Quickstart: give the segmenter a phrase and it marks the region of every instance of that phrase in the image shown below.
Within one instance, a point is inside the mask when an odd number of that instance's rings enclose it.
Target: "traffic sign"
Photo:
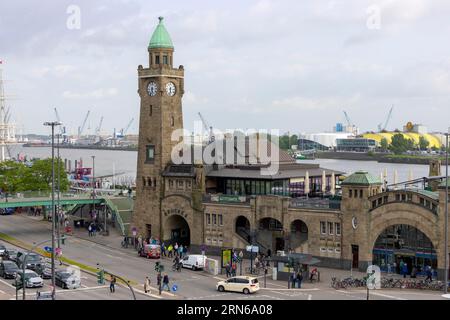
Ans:
[[[173,285],[172,287],[172,291],[176,292],[178,290],[178,286],[177,285]]]
[[[45,246],[44,249],[46,252],[51,253],[53,251],[52,248],[52,247]]]
[[[135,227],[132,228],[132,233],[135,238],[137,234],[137,228]]]
[[[259,247],[257,246],[246,246],[246,251],[249,252],[258,253],[259,251]]]

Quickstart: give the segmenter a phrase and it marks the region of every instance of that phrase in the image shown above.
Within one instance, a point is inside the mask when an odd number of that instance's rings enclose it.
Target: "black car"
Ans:
[[[26,269],[36,270],[41,267],[42,259],[41,261],[41,256],[35,253],[29,253],[26,259]],[[26,254],[20,254],[17,259],[19,268],[22,268],[23,261],[25,258]]]
[[[16,275],[19,270],[16,264],[12,261],[5,260],[0,263],[0,276],[1,276],[6,279],[15,279]]]
[[[6,247],[4,245],[0,245],[0,256],[2,256],[3,257],[6,251]]]
[[[4,259],[14,261],[16,261],[18,252],[18,250],[14,249],[8,249],[5,251],[4,258]]]

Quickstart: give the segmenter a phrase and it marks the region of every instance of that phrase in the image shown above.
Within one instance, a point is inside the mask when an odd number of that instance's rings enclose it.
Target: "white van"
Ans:
[[[184,268],[189,268],[193,270],[203,269],[205,266],[205,262],[207,257],[203,255],[188,255],[181,260],[182,266]]]

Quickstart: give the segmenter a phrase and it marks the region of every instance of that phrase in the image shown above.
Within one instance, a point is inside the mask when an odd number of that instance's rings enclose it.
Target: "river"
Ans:
[[[82,159],[84,167],[92,167],[92,156],[95,156],[95,167],[96,175],[112,175],[114,169],[116,173],[122,173],[123,179],[135,179],[136,174],[137,156],[137,152],[133,151],[90,150],[82,149],[60,149],[61,158],[71,160],[73,169],[75,160]],[[347,174],[355,172],[359,170],[364,170],[378,177],[387,168],[389,184],[393,182],[394,171],[396,170],[398,174],[398,182],[407,181],[411,169],[414,178],[428,176],[428,165],[395,164],[387,163],[379,163],[375,161],[361,161],[347,160],[325,159],[318,159],[316,160],[301,160],[297,163],[317,163],[326,168],[341,171]],[[21,146],[15,146],[11,148],[11,155],[16,158],[18,154],[25,155],[30,158],[42,158],[51,157],[51,147],[32,147],[25,148]]]

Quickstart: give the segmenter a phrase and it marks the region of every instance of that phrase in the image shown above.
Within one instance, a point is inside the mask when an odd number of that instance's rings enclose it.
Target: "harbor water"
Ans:
[[[136,175],[137,157],[137,151],[131,151],[97,150],[75,149],[60,149],[61,158],[71,160],[73,169],[75,164],[75,160],[83,160],[83,167],[92,167],[92,156],[95,156],[95,172],[96,176],[100,176],[116,174],[120,173],[123,178],[128,179],[135,179]],[[387,178],[389,183],[393,183],[394,173],[397,170],[398,182],[408,181],[411,169],[414,179],[428,176],[428,165],[396,164],[390,163],[379,163],[375,161],[361,161],[347,160],[325,159],[317,159],[315,160],[299,160],[298,163],[318,163],[322,168],[332,169],[343,172],[347,175],[360,170],[364,170],[378,177],[387,170],[388,174]],[[29,158],[44,158],[51,157],[51,147],[31,147],[13,146],[10,151],[12,157],[17,157],[18,154],[26,156]]]

